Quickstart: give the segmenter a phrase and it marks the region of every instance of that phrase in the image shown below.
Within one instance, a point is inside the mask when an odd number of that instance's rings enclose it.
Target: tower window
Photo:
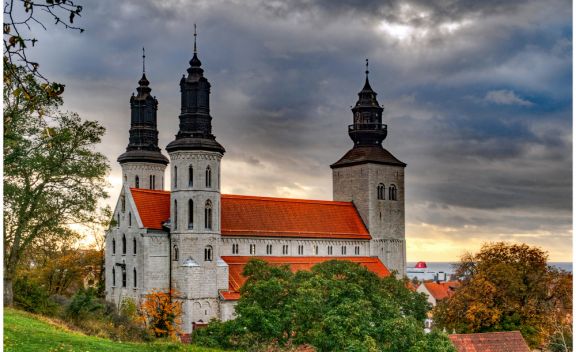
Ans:
[[[116,272],[114,266],[112,269],[112,286],[115,286],[116,284]]]
[[[209,188],[210,188],[212,183],[211,181],[212,175],[210,166],[207,166],[205,173],[206,181],[206,187]]]
[[[238,254],[239,252],[239,248],[238,244],[232,244],[232,254]]]
[[[177,181],[178,179],[177,166],[174,166],[174,187],[175,189],[178,185],[178,181]]]
[[[207,200],[205,204],[205,228],[211,230],[212,228],[212,204],[210,200]]]
[[[250,244],[249,250],[250,248],[249,252],[251,255],[255,255],[256,253],[256,245],[254,244]]]
[[[125,289],[127,282],[126,282],[127,280],[126,269],[123,266],[122,271],[122,287],[124,287]]]
[[[136,255],[137,253],[137,241],[135,237],[133,239],[133,254]]]
[[[314,245],[313,247],[313,251],[315,255],[318,255],[319,253],[319,249],[318,245]]]
[[[327,249],[328,255],[332,255],[333,253],[333,246],[329,245]]]
[[[177,229],[178,221],[178,207],[177,200],[174,200],[174,229]]]
[[[129,212],[129,227],[133,226],[132,225],[132,219],[131,212]]]
[[[139,178],[138,176],[135,176],[135,188],[139,188],[140,185]]]
[[[388,188],[389,194],[389,200],[397,200],[397,187],[394,185],[390,185],[389,190]]]
[[[377,199],[380,200],[384,200],[385,198],[385,188],[384,184],[380,183],[377,188]]]
[[[360,248],[359,246],[355,246],[355,255],[360,255]]]
[[[122,255],[125,255],[126,253],[126,249],[127,245],[126,241],[126,237],[127,236],[123,235],[122,240]]]
[[[120,225],[120,213],[117,213],[117,226],[119,229]]]
[[[135,267],[133,270],[133,280],[134,282],[133,283],[135,289],[137,286],[137,272]]]
[[[150,186],[149,188],[152,190],[156,189],[155,188],[155,175],[150,175],[150,177],[148,178],[150,178],[149,182]]]
[[[192,229],[193,228],[194,218],[194,203],[192,199],[189,199],[188,204],[188,229]]]
[[[213,250],[211,246],[206,246],[204,250],[204,260],[207,261],[212,261],[213,259]]]
[[[282,248],[282,254],[287,255],[288,253],[288,245],[283,245]]]
[[[112,254],[115,255],[116,253],[116,242],[114,238],[112,240]]]
[[[347,250],[346,246],[342,246],[341,249],[341,253],[342,255],[346,255],[346,248]]]
[[[126,204],[125,200],[125,196],[123,194],[121,197],[121,211],[124,212],[125,212]]]
[[[272,254],[272,245],[270,244],[269,243],[266,247],[266,254]]]
[[[299,255],[303,255],[304,253],[304,246],[302,245],[298,245],[298,253]]]
[[[175,245],[173,247],[173,259],[174,261],[178,261],[179,259],[179,252],[178,247],[179,246]]]
[[[189,179],[188,181],[189,187],[193,187],[193,167],[191,166],[189,166]]]

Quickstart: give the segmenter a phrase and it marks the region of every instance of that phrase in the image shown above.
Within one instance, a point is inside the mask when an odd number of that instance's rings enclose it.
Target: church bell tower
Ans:
[[[406,164],[397,159],[387,150],[381,146],[387,135],[387,125],[382,123],[382,115],[384,108],[380,106],[376,98],[377,93],[371,88],[368,77],[368,60],[366,60],[366,77],[364,86],[358,94],[359,98],[352,110],[354,123],[348,126],[348,133],[353,142],[353,147],[339,160],[331,166],[333,173],[333,200],[338,201],[352,201],[356,207],[371,235],[370,251],[372,256],[377,256],[391,271],[396,270],[399,276],[404,276],[406,268],[405,223],[404,202],[405,198],[404,179],[404,171]]]
[[[132,94],[130,99],[131,119],[131,126],[129,132],[129,143],[124,153],[119,156],[117,160],[120,164],[122,168],[123,185],[133,188],[159,189],[163,189],[164,185],[164,174],[168,159],[162,154],[158,145],[157,114],[158,102],[156,98],[151,95],[150,83],[147,78],[145,72],[145,54],[143,48],[143,71],[142,76],[138,83],[137,91],[137,95]]]
[[[218,290],[228,288],[228,268],[225,262],[220,259],[220,208],[220,162],[225,150],[216,140],[212,132],[209,97],[211,85],[205,77],[196,49],[196,30],[194,36],[194,51],[187,73],[180,81],[181,99],[181,111],[179,117],[179,130],[174,140],[166,146],[172,166],[171,173],[171,218],[170,222],[172,243],[172,287],[181,294],[183,305],[183,319],[182,327],[185,332],[190,332],[194,323],[206,322],[219,317]]]

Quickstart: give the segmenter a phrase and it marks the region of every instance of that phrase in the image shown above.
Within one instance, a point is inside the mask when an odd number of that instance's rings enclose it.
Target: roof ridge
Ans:
[[[138,188],[130,188],[130,191],[133,192],[133,191],[146,193],[159,194],[170,194],[170,191],[160,190],[154,190]]]
[[[293,203],[311,203],[318,204],[335,205],[339,205],[344,206],[353,205],[352,202],[339,201],[327,200],[302,199],[298,198],[286,198],[276,197],[262,196],[244,195],[222,194],[221,193],[221,197],[228,198],[233,199],[231,198],[242,199],[250,199],[264,201],[292,202]]]

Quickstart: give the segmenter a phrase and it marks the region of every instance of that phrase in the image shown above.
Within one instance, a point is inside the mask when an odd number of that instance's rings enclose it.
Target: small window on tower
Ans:
[[[397,200],[397,187],[394,185],[390,185],[389,190],[389,200]]]
[[[331,246],[328,246],[327,251],[328,251],[328,255],[332,255],[333,253],[333,246],[329,245]]]
[[[114,266],[112,269],[112,286],[115,286],[116,284],[116,272]]]
[[[289,248],[288,245],[283,245],[282,248],[282,254],[287,255],[288,253]]]
[[[121,211],[124,212],[125,212],[126,204],[125,197],[123,194],[120,199],[121,201]]]
[[[116,242],[114,238],[112,240],[112,255],[115,255],[116,253]]]
[[[177,245],[174,245],[173,248],[173,261],[178,261],[179,259],[179,250]]]
[[[133,254],[136,255],[137,253],[137,241],[135,236],[133,239]]]
[[[133,282],[134,280],[133,285],[135,289],[137,286],[137,272],[135,267],[133,270]]]
[[[211,246],[206,246],[204,252],[204,260],[207,261],[212,261],[213,255],[213,250]]]
[[[342,246],[341,249],[341,253],[342,255],[346,255],[347,250],[346,246]]]
[[[132,219],[131,212],[129,212],[129,227],[133,226],[132,225]]]
[[[122,240],[122,255],[125,255],[126,253],[126,249],[127,245],[126,241],[126,237],[127,236],[123,235]]]
[[[266,247],[266,254],[272,254],[272,245],[270,244],[269,243]]]
[[[239,252],[239,245],[237,244],[232,244],[232,254],[238,254]]]
[[[380,200],[384,200],[385,198],[384,199],[385,192],[385,188],[384,184],[380,183],[377,188],[377,199]]]
[[[360,255],[360,248],[359,246],[355,246],[355,255]]]
[[[298,253],[299,255],[303,255],[304,253],[304,246],[302,245],[298,245]]]
[[[135,176],[135,188],[139,188],[140,184],[139,181],[139,177],[137,176]]]
[[[175,189],[178,185],[178,179],[177,166],[174,166],[174,187]]]
[[[174,229],[177,229],[178,223],[178,207],[177,200],[174,200]]]
[[[122,287],[126,288],[126,280],[127,282],[126,278],[127,274],[126,276],[126,270],[123,266],[122,271]]]
[[[256,253],[256,245],[254,244],[250,244],[250,251],[249,251],[251,255],[255,255]]]
[[[205,175],[206,179],[206,187],[209,188],[211,187],[212,183],[211,181],[212,175],[210,166],[209,165],[206,169]]]
[[[315,255],[318,255],[319,253],[319,249],[318,245],[314,245],[313,247],[313,251]]]
[[[193,187],[193,167],[191,166],[189,166],[189,187]]]
[[[212,228],[212,204],[210,200],[207,200],[205,204],[205,228],[211,230]]]

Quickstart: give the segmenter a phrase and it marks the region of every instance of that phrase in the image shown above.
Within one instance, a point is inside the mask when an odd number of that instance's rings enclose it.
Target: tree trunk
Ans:
[[[13,281],[12,277],[8,277],[9,273],[5,272],[4,283],[4,306],[6,307],[13,306]]]

